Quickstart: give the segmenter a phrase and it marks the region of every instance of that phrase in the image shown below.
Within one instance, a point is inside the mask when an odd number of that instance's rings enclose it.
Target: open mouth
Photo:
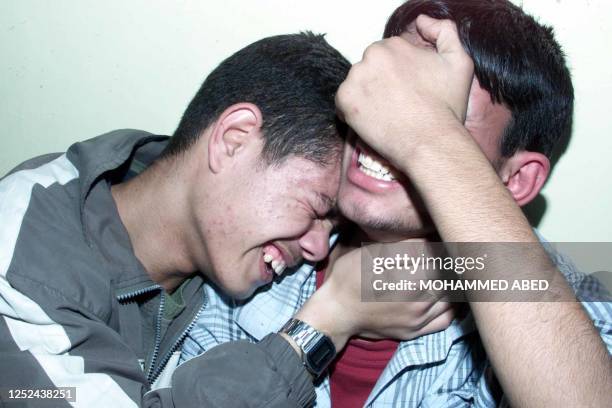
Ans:
[[[262,252],[262,256],[266,270],[269,274],[273,273],[280,277],[286,269],[287,265],[282,253],[275,245],[269,244],[264,246]]]
[[[374,193],[381,193],[401,187],[399,181],[401,178],[398,172],[391,165],[382,158],[359,144],[357,144],[353,152],[347,174],[348,179],[355,185],[364,190]]]
[[[363,173],[371,177],[376,179],[390,182],[396,180],[396,178],[393,171],[389,165],[383,163],[370,155],[366,154],[363,150],[357,148],[357,159],[358,169]]]

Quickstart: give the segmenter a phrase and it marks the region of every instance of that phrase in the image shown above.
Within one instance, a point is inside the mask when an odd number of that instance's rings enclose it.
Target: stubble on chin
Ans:
[[[360,228],[372,241],[385,242],[394,242],[406,239],[424,237],[433,233],[435,229],[427,216],[423,217],[412,209],[407,209],[403,216],[396,214],[386,213],[383,211],[377,212],[373,211],[362,204],[351,203],[351,205],[346,205],[341,202],[339,206],[341,211],[347,219],[357,224]],[[422,218],[426,218],[425,222]]]

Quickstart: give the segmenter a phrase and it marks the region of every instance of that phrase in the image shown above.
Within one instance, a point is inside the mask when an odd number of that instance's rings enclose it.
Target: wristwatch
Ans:
[[[300,320],[292,318],[280,329],[279,333],[284,333],[291,337],[302,351],[302,361],[306,369],[312,374],[315,379],[321,375],[337,354],[334,344],[328,336]]]

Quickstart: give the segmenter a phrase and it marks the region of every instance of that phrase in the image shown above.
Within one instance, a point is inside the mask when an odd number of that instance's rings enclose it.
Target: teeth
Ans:
[[[373,159],[369,156],[364,154],[365,153],[360,153],[358,158],[359,168],[362,172],[371,177],[382,180],[387,181],[392,181],[396,179],[392,175],[390,169],[379,162]]]
[[[283,261],[273,260],[271,264],[271,266],[274,271],[277,275],[281,275],[284,270],[285,270],[286,266],[286,265]]]
[[[274,270],[275,274],[280,276],[284,271],[286,269],[286,265],[284,261],[280,260],[276,260],[272,255],[265,253],[264,254],[264,262],[270,264],[271,268]]]
[[[279,276],[283,273],[286,268],[286,265],[283,263],[279,263],[278,266],[273,268],[275,273]]]
[[[373,178],[386,181],[392,181],[396,179],[390,174],[388,173],[385,174],[372,170],[360,165],[359,170],[365,174]]]

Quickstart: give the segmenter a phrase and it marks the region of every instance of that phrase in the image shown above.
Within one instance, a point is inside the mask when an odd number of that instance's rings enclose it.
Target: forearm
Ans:
[[[538,242],[527,220],[472,137],[464,127],[458,124],[445,130],[439,129],[442,134],[431,137],[436,143],[421,143],[401,155],[406,158],[394,163],[402,172],[409,175],[411,183],[415,186],[435,224],[438,232],[445,242]]]
[[[578,302],[552,303],[470,303],[481,338],[502,387],[512,406],[606,406],[610,401],[610,386],[612,382],[610,358],[595,329]]]
[[[486,303],[471,301],[471,307],[484,344],[503,389],[514,406],[603,406],[609,397],[609,387],[612,382],[610,358],[591,321],[578,302],[507,303],[499,302]],[[419,146],[400,168],[409,175],[422,197],[443,240],[449,242],[538,242],[523,214],[467,132],[454,128],[443,138],[447,143],[434,146]],[[540,245],[530,245],[529,263],[522,261],[530,270],[522,272],[536,276],[546,273],[554,277],[555,290],[562,299],[571,299],[573,294],[560,273],[551,264]],[[497,279],[512,278],[503,266],[506,262],[496,265],[492,263],[487,270],[487,278]]]
[[[343,308],[336,300],[338,294],[334,295],[332,286],[325,285],[318,289],[315,293],[296,314],[294,317],[307,323],[313,327],[329,336],[338,352],[343,349],[350,336],[356,334],[356,329]],[[338,319],[337,316],[344,316],[347,318]]]

